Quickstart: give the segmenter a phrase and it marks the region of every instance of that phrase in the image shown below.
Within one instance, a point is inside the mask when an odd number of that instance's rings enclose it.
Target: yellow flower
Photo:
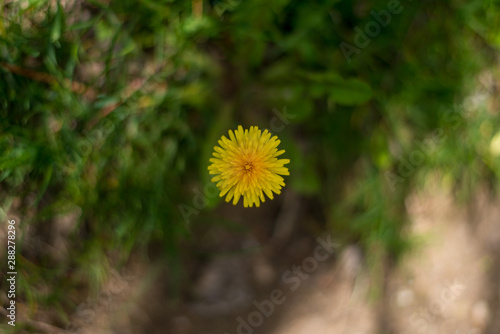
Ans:
[[[233,204],[237,204],[242,195],[244,207],[252,207],[254,203],[258,208],[265,200],[264,193],[273,200],[273,192],[280,195],[281,189],[284,185],[284,180],[280,175],[289,175],[288,168],[283,166],[291,161],[287,159],[276,159],[286,151],[277,148],[280,142],[276,136],[272,137],[268,130],[260,131],[256,125],[244,130],[240,125],[236,131],[229,130],[229,140],[223,135],[218,142],[221,147],[215,146],[213,154],[214,158],[210,159],[211,164],[208,168],[210,174],[217,175],[212,178],[212,182],[217,182],[221,197],[227,194],[225,201],[229,202],[233,197]]]

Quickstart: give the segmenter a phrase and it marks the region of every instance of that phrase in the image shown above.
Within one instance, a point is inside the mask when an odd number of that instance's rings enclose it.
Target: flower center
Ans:
[[[247,173],[249,173],[253,171],[254,167],[253,163],[249,162],[248,162],[244,164],[244,171]]]

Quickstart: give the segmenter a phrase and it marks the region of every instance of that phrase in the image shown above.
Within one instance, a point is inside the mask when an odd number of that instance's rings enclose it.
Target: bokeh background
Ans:
[[[500,5],[492,0],[411,1],[377,0],[226,0],[208,1],[4,0],[0,9],[0,156],[1,278],[7,271],[7,219],[17,220],[17,327],[7,326],[7,280],[1,280],[1,333],[351,333],[358,334],[435,333],[495,334],[500,332],[500,259],[497,194],[500,169],[499,87]],[[218,139],[239,125],[266,128],[279,137],[291,170],[282,194],[254,209],[226,203],[215,194],[206,166]],[[334,241],[336,251],[300,282],[300,290],[292,291],[282,275],[312,255],[320,237]],[[275,307],[270,317],[247,319],[257,308],[253,302],[268,299],[275,288],[285,292],[286,303]]]

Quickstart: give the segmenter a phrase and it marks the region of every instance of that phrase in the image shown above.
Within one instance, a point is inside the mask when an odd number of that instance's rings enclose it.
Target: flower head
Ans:
[[[258,208],[265,200],[264,193],[273,200],[273,192],[279,195],[284,184],[284,179],[279,175],[289,175],[288,168],[283,166],[291,161],[287,159],[278,159],[277,157],[286,151],[277,148],[280,142],[276,136],[272,137],[268,130],[260,131],[256,125],[244,130],[240,125],[236,131],[229,130],[229,139],[224,136],[218,141],[220,147],[214,146],[213,157],[209,160],[212,164],[208,167],[209,173],[217,175],[210,179],[217,184],[221,197],[227,194],[225,201],[229,202],[233,197],[233,204],[237,204],[242,195],[244,207],[252,207],[254,203]]]

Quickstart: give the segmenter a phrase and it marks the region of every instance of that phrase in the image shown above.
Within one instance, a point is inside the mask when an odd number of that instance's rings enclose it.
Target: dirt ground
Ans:
[[[336,244],[330,247],[335,250],[330,254],[327,247],[316,251],[321,242],[303,237],[293,220],[301,219],[302,213],[292,194],[285,199],[296,209],[289,228],[278,226],[270,240],[259,240],[262,231],[254,230],[255,239],[247,237],[236,238],[226,245],[221,241],[221,248],[227,251],[204,262],[195,278],[196,284],[186,302],[173,302],[166,298],[166,273],[139,266],[132,268],[130,277],[111,301],[99,310],[88,324],[82,323],[80,333],[121,333],[224,334],[244,333],[297,334],[323,333],[354,334],[415,334],[419,333],[482,334],[500,334],[500,201],[480,195],[466,207],[455,204],[449,195],[435,190],[409,197],[407,204],[412,219],[408,231],[415,244],[414,250],[406,255],[395,268],[385,271],[383,287],[378,290],[361,250],[355,245],[340,247]],[[278,243],[276,237],[289,238],[293,235],[294,243]],[[247,247],[248,252],[230,252],[237,245]],[[278,250],[282,258],[278,259],[267,256]],[[291,219],[282,212],[275,219]],[[239,217],[247,222],[256,217]],[[302,272],[294,271],[298,265],[302,268]]]

